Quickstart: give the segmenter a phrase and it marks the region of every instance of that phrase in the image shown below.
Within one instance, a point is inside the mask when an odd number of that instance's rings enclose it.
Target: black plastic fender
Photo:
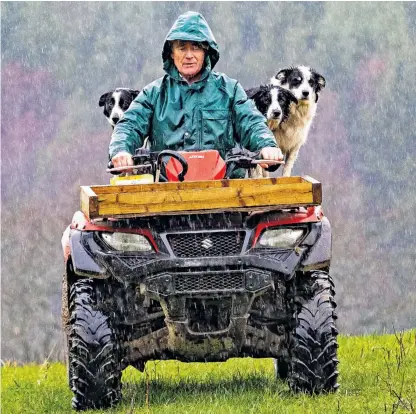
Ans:
[[[108,276],[107,272],[103,267],[96,263],[86,249],[86,248],[82,242],[83,241],[82,232],[78,230],[74,230],[70,239],[70,252],[74,269],[74,273],[80,276],[83,276],[99,278],[107,278]]]
[[[311,269],[317,267],[328,266],[330,265],[332,248],[332,239],[331,228],[329,220],[325,217],[323,217],[321,223],[321,231],[319,236],[314,244],[306,256],[301,262],[302,270],[306,270]]]

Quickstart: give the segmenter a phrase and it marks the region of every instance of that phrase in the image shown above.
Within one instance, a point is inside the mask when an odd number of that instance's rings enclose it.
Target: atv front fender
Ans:
[[[319,236],[307,255],[301,263],[301,270],[305,271],[315,269],[326,267],[330,266],[332,247],[332,241],[331,228],[329,220],[325,217],[323,217],[321,223],[321,231]]]
[[[101,278],[101,279],[106,278],[109,276],[104,268],[95,262],[88,252],[86,248],[82,242],[82,232],[78,230],[72,230],[70,241],[70,255],[71,255],[74,273],[79,276],[84,276],[88,277]]]

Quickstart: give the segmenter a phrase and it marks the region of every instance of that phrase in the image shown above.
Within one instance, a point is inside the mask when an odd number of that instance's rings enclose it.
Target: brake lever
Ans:
[[[106,169],[106,172],[108,172],[114,175],[117,175],[122,173],[128,170],[137,170],[138,168],[139,167],[131,166],[113,167],[113,166],[112,162],[110,167],[110,163],[108,164],[109,168]]]
[[[110,160],[107,165],[106,173],[107,172],[108,172],[114,175],[118,175],[122,173],[124,171],[119,169],[121,168],[126,168],[124,167],[114,167],[114,165],[111,160]]]
[[[269,164],[269,166],[265,168],[264,169],[264,170],[269,172],[273,172],[277,171],[280,166],[280,165],[284,165],[286,163],[282,160],[283,161],[274,160],[270,160],[258,159],[256,160],[252,160],[252,164]]]

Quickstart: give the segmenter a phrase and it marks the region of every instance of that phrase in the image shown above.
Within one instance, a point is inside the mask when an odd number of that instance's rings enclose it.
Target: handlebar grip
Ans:
[[[111,160],[110,160],[107,165],[107,169],[109,170],[114,168],[114,165]],[[123,172],[121,171],[109,171],[111,174],[115,175],[119,175]]]
[[[266,171],[270,172],[274,172],[278,170],[281,164],[273,164],[275,165],[271,165],[263,169]]]

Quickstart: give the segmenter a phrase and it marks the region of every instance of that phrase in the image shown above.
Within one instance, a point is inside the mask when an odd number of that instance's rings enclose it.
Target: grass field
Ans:
[[[104,411],[87,411],[97,413],[172,413],[176,414],[193,413],[215,414],[232,413],[355,413],[416,413],[416,330],[394,335],[351,337],[339,336],[340,390],[334,394],[321,396],[293,395],[285,382],[274,379],[272,360],[268,359],[256,360],[248,358],[230,360],[224,363],[197,363],[187,364],[174,361],[147,363],[145,374],[129,368],[123,372],[123,401],[117,408]],[[45,363],[41,365],[14,366],[9,363],[2,370],[2,414],[37,413],[71,413],[71,396],[67,383],[65,366],[58,363]]]

